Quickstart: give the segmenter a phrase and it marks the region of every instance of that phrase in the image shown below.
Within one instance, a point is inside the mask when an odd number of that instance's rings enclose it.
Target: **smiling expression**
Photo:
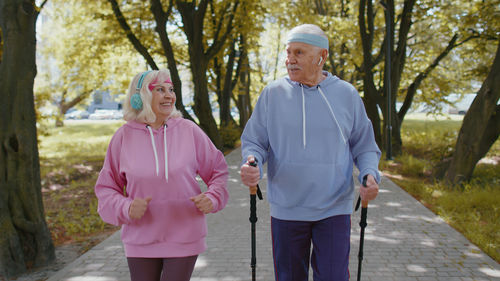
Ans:
[[[157,122],[162,122],[168,118],[174,109],[175,105],[176,97],[172,83],[163,83],[155,85],[152,91],[152,98],[151,107],[157,118]]]

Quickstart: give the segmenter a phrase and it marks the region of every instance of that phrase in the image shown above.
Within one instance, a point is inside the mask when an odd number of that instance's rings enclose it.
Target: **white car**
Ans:
[[[94,113],[90,114],[89,119],[92,120],[102,120],[113,119],[113,111],[115,111],[115,110],[97,109]]]
[[[86,111],[70,109],[65,115],[65,119],[88,119],[90,114]]]

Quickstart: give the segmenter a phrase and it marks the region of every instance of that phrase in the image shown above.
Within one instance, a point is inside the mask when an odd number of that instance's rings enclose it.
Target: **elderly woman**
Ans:
[[[180,112],[175,109],[176,97],[168,70],[139,72],[131,82],[124,106],[124,119],[128,122],[118,129],[112,138],[94,190],[98,199],[98,212],[105,222],[122,227],[122,238],[132,280],[189,280],[198,255],[206,249],[205,238],[207,231],[205,214],[217,212],[224,208],[228,200],[227,183],[228,172],[224,156],[213,144],[204,132],[194,123],[181,117]],[[207,190],[202,192],[196,179],[197,174],[207,184]]]

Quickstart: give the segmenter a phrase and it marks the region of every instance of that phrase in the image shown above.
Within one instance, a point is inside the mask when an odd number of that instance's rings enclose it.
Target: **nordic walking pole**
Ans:
[[[360,237],[359,251],[358,256],[358,264],[357,281],[361,281],[361,274],[363,255],[364,235],[365,229],[367,225],[367,215],[368,201],[362,201],[361,218],[360,222],[359,224],[361,228]],[[361,188],[366,187],[367,176],[366,175],[363,179]],[[358,200],[355,209],[355,211],[357,211],[359,207],[361,201],[361,197],[359,195]]]
[[[256,233],[255,226],[258,219],[256,212],[256,194],[261,201],[263,199],[261,191],[258,184],[255,186],[250,186],[250,215],[249,220],[251,223],[251,261],[252,277],[252,281],[255,281],[256,275]],[[249,162],[249,165],[255,167],[257,166],[257,160],[254,158],[253,162]]]

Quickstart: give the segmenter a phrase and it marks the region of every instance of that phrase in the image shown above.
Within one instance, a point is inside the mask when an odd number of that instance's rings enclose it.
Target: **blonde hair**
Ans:
[[[154,123],[156,120],[156,116],[151,107],[152,97],[152,93],[148,86],[155,81],[164,81],[171,80],[169,71],[165,69],[151,71],[145,75],[139,93],[143,104],[141,109],[137,110],[131,107],[131,98],[137,91],[137,85],[141,76],[145,73],[143,72],[136,74],[130,83],[123,107],[123,120],[130,121],[132,120],[144,123]],[[172,118],[182,117],[181,112],[174,108],[167,119]]]

